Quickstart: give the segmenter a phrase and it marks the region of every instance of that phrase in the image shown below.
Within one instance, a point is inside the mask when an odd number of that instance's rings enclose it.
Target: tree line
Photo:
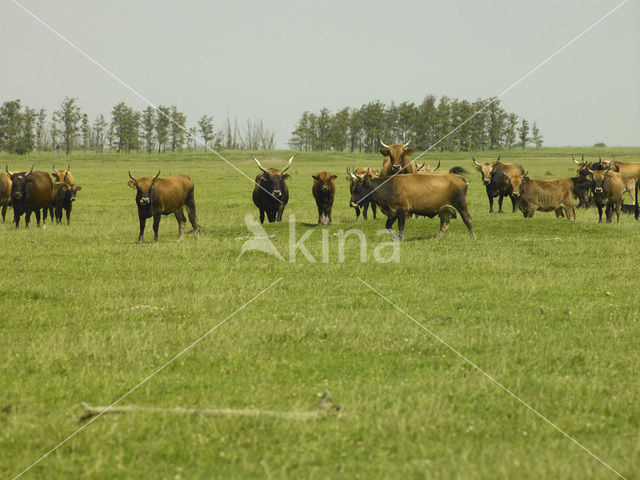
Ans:
[[[26,154],[35,151],[63,151],[67,154],[74,150],[104,152],[154,152],[176,151],[212,148],[270,150],[275,149],[275,130],[264,127],[262,119],[248,120],[241,126],[236,119],[228,119],[216,129],[211,115],[202,115],[193,126],[187,128],[187,116],[175,106],[158,106],[156,110],[150,106],[139,112],[122,102],[114,106],[108,119],[100,113],[91,121],[86,113],[81,112],[77,98],[65,97],[58,108],[49,117],[45,109],[36,110],[28,106],[22,106],[21,99],[6,101],[0,106],[0,149],[9,153]]]
[[[484,100],[479,99],[474,102],[443,96],[439,98],[428,94],[419,106],[412,102],[392,103],[388,106],[378,100],[362,105],[359,109],[346,107],[332,113],[325,107],[316,113],[305,111],[297,123],[288,143],[291,148],[303,151],[354,151],[375,152],[379,147],[379,138],[386,143],[404,143],[409,140],[415,150],[425,150],[431,148],[442,151],[473,151],[511,148],[517,145],[524,149],[532,143],[537,148],[542,147],[543,139],[535,121],[531,127],[527,120],[503,109],[498,98],[494,97]]]

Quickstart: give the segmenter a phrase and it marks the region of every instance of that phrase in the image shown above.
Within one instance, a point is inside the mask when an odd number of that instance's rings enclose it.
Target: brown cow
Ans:
[[[385,144],[380,140],[381,145],[385,147],[379,151],[384,157],[382,170],[380,172],[380,176],[384,177],[400,173],[405,174],[412,174],[417,173],[417,169],[415,163],[411,160],[410,156],[415,150],[406,147],[410,144],[410,140],[404,144],[394,144],[389,146]]]
[[[354,188],[354,182],[358,180],[356,174],[361,176],[369,172],[374,178],[378,178],[380,175],[378,169],[367,166],[368,167],[359,168],[352,170],[351,172],[347,166],[347,175],[346,179],[350,184],[350,194],[353,194]],[[367,214],[369,206],[371,206],[373,214],[373,218],[376,219],[377,207],[374,201],[372,201],[369,197],[360,204],[354,207],[356,214],[356,222],[358,222],[361,211],[361,206],[364,220],[367,220]]]
[[[276,221],[281,222],[283,211],[289,199],[289,192],[285,180],[291,176],[284,173],[289,169],[294,158],[295,154],[290,158],[286,166],[282,170],[271,168],[267,169],[261,165],[258,159],[250,154],[251,158],[255,161],[262,172],[256,176],[254,189],[252,196],[253,201],[260,213],[260,223],[264,222],[265,213],[270,223]]]
[[[390,178],[374,178],[368,173],[362,176],[357,174],[357,181],[351,197],[351,205],[355,206],[370,197],[374,200],[388,218],[385,226],[396,239],[402,240],[404,231],[405,219],[409,213],[414,213],[432,218],[437,215],[440,217],[441,225],[437,238],[441,237],[449,227],[450,218],[456,218],[456,211],[459,212],[472,237],[475,238],[466,201],[466,194],[468,185],[464,179],[450,174],[444,175],[394,175]],[[392,229],[393,223],[398,220],[399,236]]]
[[[183,210],[183,206],[187,209],[189,220],[193,228],[195,238],[197,241],[199,226],[197,220],[194,196],[194,185],[190,177],[186,175],[179,174],[159,179],[160,170],[153,178],[146,177],[134,178],[129,171],[130,180],[128,184],[131,188],[137,190],[136,198],[140,227],[138,242],[143,242],[144,231],[147,218],[153,217],[154,241],[158,242],[158,232],[161,215],[175,214],[179,227],[179,235],[178,242],[182,241],[186,220]]]
[[[331,216],[331,212],[335,194],[335,185],[334,180],[338,177],[329,172],[323,171],[311,176],[314,180],[312,191],[318,210],[318,225],[325,223],[330,225],[332,223]]]
[[[2,221],[4,224],[5,220],[6,212],[7,208],[11,202],[11,190],[12,186],[11,175],[8,173],[1,172],[0,175],[0,204],[2,207]]]
[[[51,179],[46,172],[38,171],[33,171],[34,165],[28,173],[20,172],[13,173],[8,171],[8,166],[6,166],[6,171],[11,177],[12,184],[11,195],[11,202],[13,206],[15,227],[18,228],[21,214],[25,213],[25,225],[27,229],[30,222],[31,213],[35,211],[37,226],[40,226],[41,209],[45,209],[43,213],[43,226],[45,225],[46,219],[46,209],[51,201],[52,183]]]
[[[503,213],[502,205],[504,197],[509,196],[512,202],[513,213],[515,213],[517,205],[517,198],[513,193],[508,178],[510,176],[525,174],[524,170],[520,164],[513,162],[508,163],[500,162],[500,155],[495,162],[480,164],[472,157],[476,170],[481,173],[483,183],[485,186],[490,208],[489,212],[493,213],[493,198],[498,197],[499,213]]]
[[[640,178],[640,162],[625,162],[614,160],[611,161],[602,163],[608,163],[610,166],[612,171],[617,172],[620,174],[623,185],[623,192],[628,191],[635,203],[635,194],[634,190],[635,184]]]
[[[525,218],[530,218],[534,217],[537,210],[546,211],[555,211],[557,218],[565,216],[569,219],[575,219],[575,213],[572,200],[572,183],[570,179],[530,180],[526,173],[523,175],[518,175],[508,176],[513,194],[518,200],[518,205]]]
[[[599,223],[602,223],[602,218],[603,208],[606,208],[606,222],[611,224],[614,210],[615,208],[618,224],[619,222],[622,204],[622,197],[624,190],[624,183],[622,179],[622,175],[618,172],[613,171],[609,169],[603,170],[590,170],[588,179],[591,179],[593,196],[598,209],[599,219]]]
[[[73,175],[70,171],[70,163],[68,166],[67,170],[56,170],[54,163],[53,166],[53,171],[51,175],[54,182],[63,182],[70,186],[75,186],[75,180]]]

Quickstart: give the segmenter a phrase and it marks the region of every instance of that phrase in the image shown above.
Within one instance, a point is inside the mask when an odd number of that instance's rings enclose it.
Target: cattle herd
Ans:
[[[471,236],[475,237],[466,199],[468,183],[462,176],[467,171],[458,165],[446,172],[438,170],[440,163],[432,170],[425,163],[418,167],[410,157],[413,152],[408,143],[387,145],[380,141],[384,158],[381,170],[371,167],[347,168],[347,179],[350,187],[350,206],[355,209],[357,222],[361,213],[365,221],[370,207],[375,218],[378,209],[387,216],[386,227],[396,239],[402,240],[406,218],[413,216],[440,217],[440,229],[437,237],[441,237],[449,227],[450,220],[460,215]],[[476,169],[481,175],[489,202],[489,213],[493,212],[494,198],[498,198],[498,211],[503,212],[503,198],[510,197],[513,213],[519,208],[525,217],[533,217],[537,211],[554,211],[557,217],[575,218],[574,196],[578,201],[577,208],[597,207],[600,224],[604,210],[608,224],[612,222],[614,211],[618,222],[623,206],[623,192],[629,192],[635,204],[634,210],[636,220],[640,215],[638,193],[640,186],[640,162],[602,161],[586,162],[583,155],[580,161],[572,159],[578,165],[576,177],[544,180],[530,179],[523,167],[517,163],[495,162],[479,163],[472,157]],[[35,213],[37,225],[46,222],[47,214],[58,223],[62,223],[63,209],[68,225],[73,203],[79,190],[69,165],[65,171],[54,168],[51,174],[42,171],[10,172],[7,164],[5,173],[0,173],[0,203],[4,223],[8,205],[13,207],[15,228],[19,227],[20,217],[25,213],[25,225],[29,225],[31,213]],[[180,242],[186,225],[185,207],[196,239],[199,231],[194,195],[194,185],[190,177],[181,174],[162,178],[159,171],[154,177],[133,178],[130,171],[128,185],[135,190],[140,229],[137,241],[142,242],[147,218],[153,218],[154,241],[158,240],[159,223],[162,215],[174,214],[178,222]],[[289,199],[286,171],[291,167],[295,154],[283,169],[265,168],[256,157],[251,155],[261,172],[256,176],[252,197],[262,224],[266,217],[269,222],[280,221]],[[318,225],[331,224],[331,214],[336,188],[336,175],[323,171],[313,175],[312,193],[318,209]],[[391,229],[397,220],[399,234]]]

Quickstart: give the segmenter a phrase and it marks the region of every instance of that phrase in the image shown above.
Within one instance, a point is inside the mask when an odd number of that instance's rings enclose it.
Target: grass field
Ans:
[[[325,390],[341,410],[312,419],[233,415],[196,415],[156,411],[101,416],[20,478],[485,478],[616,478],[615,474],[468,364],[357,279],[364,280],[625,477],[640,477],[640,305],[638,287],[640,223],[627,214],[617,224],[597,224],[597,210],[578,210],[575,223],[557,219],[551,211],[526,220],[520,213],[489,214],[485,191],[468,153],[424,155],[430,165],[441,159],[443,169],[462,164],[470,171],[468,201],[477,238],[474,242],[458,218],[442,240],[435,240],[439,220],[408,219],[398,263],[373,263],[373,246],[390,238],[375,235],[384,225],[384,216],[357,224],[369,239],[368,263],[360,263],[358,239],[349,237],[344,262],[338,262],[338,231],[356,227],[354,210],[349,208],[345,166],[381,165],[381,155],[300,153],[290,169],[290,200],[284,215],[296,214],[296,239],[309,229],[315,229],[305,244],[319,262],[310,264],[301,254],[293,264],[259,252],[247,252],[236,262],[246,235],[245,213],[259,214],[251,200],[252,183],[212,154],[71,155],[69,159],[80,191],[69,225],[14,230],[8,222],[0,226],[4,268],[0,281],[0,475],[11,479],[80,427],[81,403],[109,405],[281,277],[280,281],[119,403],[141,407],[257,409],[284,412],[313,411]],[[145,244],[139,245],[135,194],[127,185],[129,168],[134,176],[190,174],[196,186],[196,206],[204,233],[197,243],[189,234],[179,245],[174,216],[163,217],[158,244],[148,221]],[[534,178],[569,177],[576,172],[570,153],[616,155],[617,160],[640,161],[640,149],[547,149],[502,152],[502,161],[520,161]],[[321,262],[321,235],[311,191],[311,175],[323,169],[338,174],[328,263]],[[66,156],[41,154],[28,157],[0,156],[14,170],[67,164]],[[279,251],[288,258],[289,226],[286,222],[264,226]],[[244,152],[222,152],[235,165],[253,179],[259,170]],[[257,154],[266,166],[283,166],[290,153]],[[479,153],[476,160],[495,160],[495,154]]]

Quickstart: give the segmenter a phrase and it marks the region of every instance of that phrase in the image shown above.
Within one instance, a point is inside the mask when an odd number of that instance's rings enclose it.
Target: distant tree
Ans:
[[[598,142],[594,144],[594,147],[606,147],[606,144],[603,142]]]
[[[191,151],[197,149],[198,141],[198,130],[196,127],[192,127],[188,129],[189,134],[187,140],[187,146],[189,151]]]
[[[506,123],[508,115],[500,106],[499,100],[495,100],[495,97],[491,97],[488,102],[493,102],[488,105],[487,110],[487,123],[488,145],[488,149],[495,150],[501,147],[501,142],[507,127]]]
[[[82,115],[81,124],[82,143],[83,151],[86,151],[89,145],[90,135],[90,126],[87,113]]]
[[[349,108],[344,108],[331,117],[329,128],[327,135],[327,144],[329,148],[335,151],[343,151],[347,146],[348,139],[349,117],[350,115]]]
[[[157,110],[155,126],[155,133],[156,139],[158,143],[158,153],[165,151],[167,143],[169,139],[170,120],[171,116],[171,111],[168,107],[162,106],[158,106]]]
[[[305,110],[297,124],[296,127],[292,133],[292,136],[289,142],[289,147],[302,151],[307,151],[311,149],[314,142],[315,135],[312,118],[313,114]]]
[[[209,115],[203,115],[198,121],[198,127],[201,139],[204,143],[204,150],[206,150],[212,140],[213,140],[214,134],[213,117]]]
[[[65,97],[60,106],[60,110],[56,111],[54,114],[61,124],[62,130],[62,139],[66,154],[69,155],[70,152],[74,145],[75,139],[78,133],[79,129],[78,123],[81,119],[81,115],[79,107],[76,104],[76,98]]]
[[[138,150],[139,144],[140,113],[135,111],[123,102],[121,102],[112,109],[112,119],[111,124],[117,152],[125,151]]]
[[[22,154],[27,154],[34,150],[36,144],[35,141],[35,125],[37,116],[35,110],[29,107],[25,107],[24,112],[22,116],[23,120],[22,125],[22,133],[17,153]]]
[[[437,99],[434,95],[429,95],[424,98],[422,103],[417,107],[413,125],[411,129],[411,139],[415,147],[424,150],[430,148],[438,139],[436,129],[436,105]]]
[[[511,149],[515,142],[517,135],[516,131],[518,122],[518,116],[513,113],[508,115],[506,127],[504,131],[504,144],[507,148]]]
[[[181,150],[183,146],[186,130],[186,116],[178,110],[176,106],[171,106],[170,112],[171,119],[170,126],[171,146],[171,150],[175,151],[176,149]]]
[[[150,106],[149,106],[143,110],[141,117],[141,126],[143,134],[144,145],[147,153],[151,153],[155,149],[154,140],[154,134],[156,113],[154,109]]]
[[[362,151],[363,145],[363,127],[362,114],[360,110],[355,110],[351,112],[349,119],[349,149],[352,153],[357,146],[359,152]]]
[[[531,140],[529,136],[529,125],[528,121],[523,118],[521,124],[521,125],[518,129],[518,137],[520,141],[519,143],[523,150],[525,149],[527,144]]]
[[[57,116],[54,111],[52,118],[50,122],[51,142],[51,150],[57,152],[59,149],[59,132]]]
[[[543,142],[543,138],[540,134],[540,132],[537,126],[537,122],[534,121],[532,128],[532,136],[531,140],[535,143],[536,149],[538,149],[542,146]]]
[[[103,114],[99,114],[96,118],[94,122],[94,129],[95,139],[94,148],[96,152],[102,152],[104,149],[105,142],[107,135],[107,123],[104,118]]]
[[[0,149],[4,150],[10,153],[27,153],[22,151],[23,123],[24,118],[21,109],[21,100],[5,101],[0,108]]]
[[[46,109],[41,109],[37,115],[35,131],[36,137],[36,148],[38,151],[42,151],[45,149],[46,137]]]

